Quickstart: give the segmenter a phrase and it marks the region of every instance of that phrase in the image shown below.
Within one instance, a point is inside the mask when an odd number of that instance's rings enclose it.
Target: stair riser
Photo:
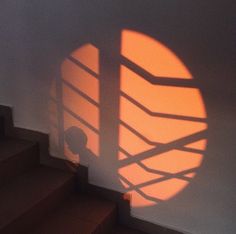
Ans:
[[[1,115],[0,118],[0,140],[4,138],[5,134],[4,123],[4,119]]]
[[[48,196],[43,199],[29,210],[23,214],[18,218],[0,230],[0,233],[9,234],[20,234],[31,233],[31,231],[34,227],[35,225],[39,224],[42,219],[45,218],[47,214],[58,206],[74,189],[75,184],[75,180],[73,179],[69,179],[64,185],[57,189],[51,192]]]
[[[117,217],[117,210],[113,210],[113,212],[104,220],[103,221],[98,227],[95,233],[93,234],[108,234],[112,233],[112,230],[116,223]]]
[[[0,117],[2,120],[2,124],[0,132],[4,133],[4,135],[11,135],[12,130],[13,128],[13,124],[12,109],[10,107],[6,106],[5,106],[0,105]]]
[[[12,179],[25,172],[33,167],[38,165],[39,163],[39,152],[38,145],[34,145],[23,151],[15,155],[1,163],[0,164],[0,186]]]

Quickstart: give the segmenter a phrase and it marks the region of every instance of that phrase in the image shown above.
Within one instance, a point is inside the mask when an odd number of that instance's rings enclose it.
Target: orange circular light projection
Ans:
[[[165,45],[150,37],[141,33],[124,29],[121,33],[121,51],[118,55],[120,71],[119,106],[112,108],[119,108],[119,152],[117,152],[117,174],[125,192],[131,195],[131,206],[136,207],[152,206],[172,198],[185,188],[194,177],[202,161],[207,142],[206,135],[207,124],[204,103],[200,91],[196,86],[193,77],[181,60],[169,49]],[[51,101],[50,105],[51,117],[51,129],[50,133],[52,145],[63,151],[68,159],[74,161],[78,160],[78,156],[73,154],[67,146],[64,139],[60,139],[59,128],[64,132],[71,127],[75,126],[83,130],[88,139],[87,147],[99,161],[100,155],[100,111],[102,107],[99,98],[101,92],[99,71],[101,66],[99,48],[91,44],[86,44],[73,52],[63,63],[61,68],[62,76],[61,80],[55,83],[51,90]],[[113,63],[118,63],[116,58]]]
[[[125,187],[127,192],[131,194],[131,203],[133,207],[151,206],[170,199],[186,187],[194,176],[203,159],[203,153],[206,147],[205,131],[207,128],[205,107],[199,89],[195,87],[192,76],[188,70],[178,57],[164,45],[150,37],[140,33],[128,30],[122,31],[122,46],[121,52],[122,62],[120,70],[121,75],[120,116],[121,123],[120,128],[119,143],[120,147],[119,156],[120,167],[119,168],[120,179]]]

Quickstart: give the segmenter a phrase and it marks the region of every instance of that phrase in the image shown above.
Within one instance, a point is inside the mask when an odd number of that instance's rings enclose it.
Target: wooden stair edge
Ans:
[[[103,234],[107,233],[111,233],[116,220],[117,208],[116,204],[105,199],[98,198],[95,196],[88,196],[75,192],[68,197],[63,203],[45,217],[45,219],[40,222],[38,226],[30,230],[29,234],[50,233],[50,234],[59,233],[68,233],[68,229],[70,233],[77,233],[79,229],[83,233],[99,233]]]
[[[2,131],[3,131],[1,138],[2,137],[6,135],[10,135],[12,131],[13,127],[13,121],[12,108],[8,106],[2,105],[0,105],[0,114],[2,123],[1,130]]]
[[[0,186],[2,186],[7,183],[8,183],[15,178],[25,172],[39,165],[39,152],[37,143],[27,145],[23,148],[16,150],[15,151],[15,147],[14,143],[12,146],[14,150],[8,150],[12,152],[4,157],[2,154],[3,158],[0,162]],[[1,145],[5,143],[5,141],[1,142],[0,141]],[[10,145],[8,141],[8,147],[11,147],[11,143]],[[2,150],[0,152],[3,154]]]
[[[172,234],[178,234],[183,233],[163,226],[151,223],[131,216],[130,209],[130,204],[129,200],[124,200],[124,194],[113,190],[107,189],[94,185],[88,184],[88,170],[85,166],[81,166],[78,168],[81,178],[79,178],[80,183],[83,183],[83,192],[89,193],[93,192],[98,196],[110,199],[113,194],[112,199],[118,203],[118,222],[127,226],[131,228],[135,229],[149,233]],[[7,120],[5,130],[6,128],[6,134],[10,136],[14,136],[22,139],[35,141],[39,143],[40,152],[40,156],[41,162],[46,165],[50,165],[52,167],[59,168],[66,171],[73,171],[68,165],[68,161],[50,156],[48,149],[49,149],[49,138],[48,134],[32,130],[15,127],[14,126],[12,118],[12,109],[9,107],[0,105],[0,116],[4,116]],[[9,117],[9,120],[6,118]]]
[[[7,211],[8,216],[4,218],[1,216],[3,219],[1,223],[0,233],[8,234],[17,233],[24,233],[31,227],[39,222],[43,218],[45,214],[52,210],[74,190],[75,182],[74,175],[70,173],[60,171],[60,170],[44,167],[46,166],[38,166],[37,170],[33,169],[23,174],[16,179],[18,180],[14,180],[7,185],[3,186],[0,190],[0,197],[2,201],[7,194],[11,195],[5,201],[8,206],[4,208],[4,204],[1,206],[3,210],[1,212]],[[34,188],[38,187],[38,191],[43,185],[44,188],[44,183],[48,183],[48,184],[43,193],[37,194],[37,197],[34,196],[35,193]],[[23,193],[27,195],[25,197],[16,193],[10,192],[19,188],[23,189],[26,185],[26,193],[24,190]],[[9,202],[15,194],[18,200],[14,201],[12,209],[10,209]],[[45,181],[46,177],[50,176],[49,181]],[[41,175],[36,173],[41,170]],[[36,175],[36,179],[34,182],[34,176],[31,175]],[[41,184],[37,182],[41,179]],[[51,177],[52,173],[55,176]],[[49,173],[47,176],[47,170]],[[38,183],[34,184],[36,182]]]

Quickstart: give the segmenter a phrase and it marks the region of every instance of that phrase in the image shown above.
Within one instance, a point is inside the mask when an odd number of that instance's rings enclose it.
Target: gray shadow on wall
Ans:
[[[99,46],[98,42],[93,42],[93,44],[99,51],[99,62],[100,72],[97,74],[80,61],[71,55],[66,59],[72,64],[90,75],[99,82],[99,102],[88,96],[90,95],[71,82],[63,78],[58,79],[56,84],[57,98],[53,100],[56,104],[58,108],[58,121],[60,128],[59,133],[59,145],[60,151],[64,152],[65,142],[69,149],[79,160],[82,165],[88,165],[91,171],[96,170],[100,167],[99,173],[104,173],[102,179],[108,179],[116,188],[125,192],[135,191],[137,194],[148,201],[156,203],[164,202],[164,200],[159,198],[155,195],[155,191],[151,195],[143,191],[144,187],[156,185],[173,179],[177,179],[189,183],[194,179],[186,176],[191,173],[195,173],[199,170],[198,166],[185,168],[174,173],[164,169],[157,169],[147,166],[143,161],[150,158],[159,156],[172,150],[178,150],[187,153],[199,155],[204,153],[203,150],[185,147],[187,145],[206,138],[208,134],[206,130],[199,131],[174,140],[167,143],[162,143],[150,140],[150,136],[145,135],[120,118],[120,97],[124,98],[143,113],[153,118],[164,118],[170,120],[188,121],[199,123],[206,123],[206,119],[197,117],[185,116],[154,112],[134,98],[120,90],[120,65],[125,66],[153,86],[161,85],[171,87],[183,87],[192,88],[196,87],[196,81],[178,78],[158,77],[154,76],[142,67],[136,64],[123,56],[120,56],[120,31],[113,34],[118,38],[114,38],[115,44],[110,51],[108,47]],[[65,86],[77,95],[81,97],[90,105],[98,109],[99,117],[99,129],[95,128],[88,120],[64,104],[63,97],[63,87]],[[150,146],[150,149],[136,154],[130,153],[119,145],[119,129],[120,125],[141,141]],[[72,126],[66,129],[64,125],[64,114],[65,112],[82,124],[96,135],[99,140],[99,151],[96,156],[87,146],[88,135],[78,126]],[[150,178],[146,180],[135,184],[125,176],[118,172],[119,170],[134,165],[138,167],[145,173],[149,174]],[[121,159],[117,159],[120,151],[127,158]],[[70,101],[76,103],[76,99]],[[141,176],[134,174],[133,177]],[[122,183],[129,187],[125,188]],[[170,160],[167,165],[172,163]],[[130,174],[132,178],[132,172]]]

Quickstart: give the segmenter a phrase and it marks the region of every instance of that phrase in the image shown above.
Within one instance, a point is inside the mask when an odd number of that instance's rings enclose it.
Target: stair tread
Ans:
[[[11,138],[5,138],[0,141],[0,164],[9,158],[10,158],[27,149],[32,146],[36,144],[35,142],[28,141],[19,139]]]
[[[77,194],[72,195],[42,222],[32,233],[69,233],[85,233],[93,233],[102,223],[108,217],[116,210],[116,204],[112,202],[91,196],[88,196]]]
[[[16,219],[36,205],[42,200],[48,196],[49,194],[57,189],[69,180],[72,179],[73,175],[69,173],[55,169],[44,166],[40,166],[21,175],[14,180],[9,183],[1,188],[0,189],[0,228],[1,228],[10,223]]]
[[[119,225],[119,226],[114,227],[113,231],[111,232],[114,234],[145,234],[145,232],[140,231],[132,229],[122,226]]]
[[[36,229],[32,231],[29,232],[29,234],[49,234],[47,233],[54,234],[66,234],[64,233],[77,234],[79,233],[84,234],[90,234],[95,232],[97,227],[97,226],[92,223],[93,222],[87,222],[89,221],[71,219],[71,217],[67,215],[63,214],[57,214],[56,216],[50,217],[48,221],[41,225]]]

